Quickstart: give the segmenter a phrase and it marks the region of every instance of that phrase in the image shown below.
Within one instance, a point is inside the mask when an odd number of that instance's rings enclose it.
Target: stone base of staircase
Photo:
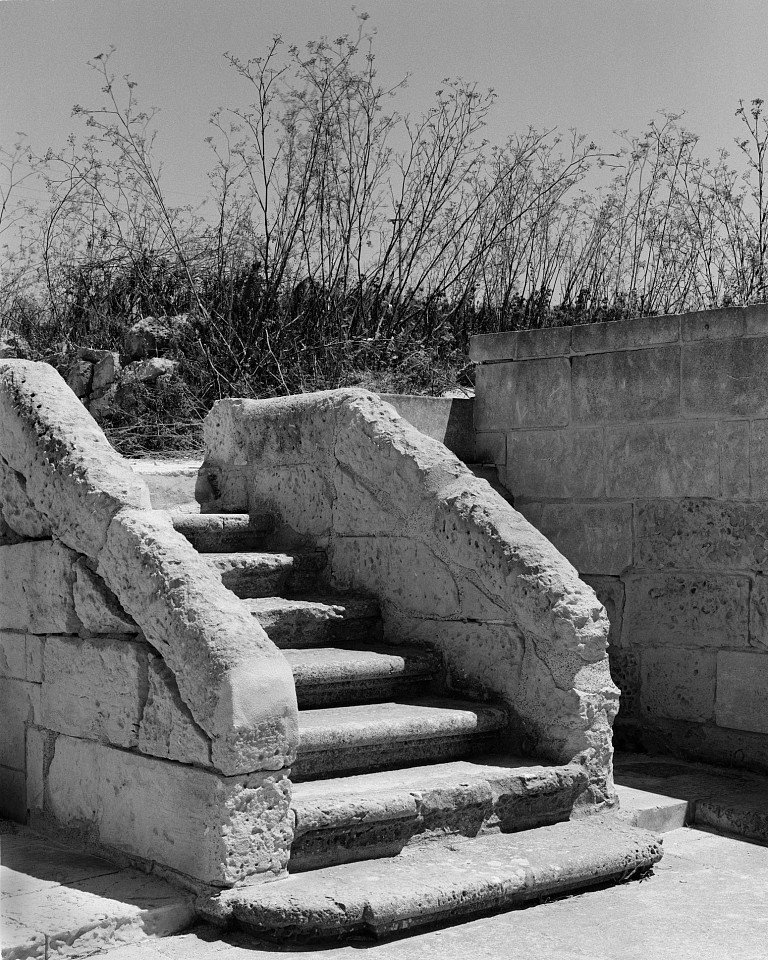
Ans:
[[[389,936],[414,929],[453,923],[644,875],[662,856],[661,840],[655,835],[630,826],[614,817],[592,817],[516,833],[426,843],[407,848],[399,856],[326,868],[251,887],[233,889],[197,904],[203,918],[221,924],[233,923],[258,937],[285,940],[329,940],[356,935]]]

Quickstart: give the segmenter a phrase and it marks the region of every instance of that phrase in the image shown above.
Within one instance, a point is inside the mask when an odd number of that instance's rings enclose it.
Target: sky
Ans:
[[[356,0],[356,11],[371,14],[367,24],[377,30],[375,50],[381,82],[395,82],[410,72],[408,88],[397,98],[398,109],[418,113],[427,108],[443,77],[461,77],[495,89],[500,99],[487,135],[497,141],[528,126],[577,128],[609,150],[616,147],[615,129],[639,133],[659,109],[686,110],[685,124],[702,137],[702,148],[713,155],[718,147],[731,148],[740,128],[734,115],[739,99],[768,98],[768,3],[761,0],[437,0]],[[133,76],[141,104],[160,108],[159,154],[165,163],[165,188],[175,203],[194,203],[205,191],[207,117],[213,109],[247,103],[247,89],[222,57],[226,50],[243,59],[261,54],[274,33],[299,44],[326,34],[329,38],[355,31],[355,15],[348,0],[0,0],[0,146],[10,147],[17,131],[24,131],[37,151],[62,145],[71,129],[81,129],[71,115],[73,104],[99,105],[103,95],[87,60],[115,45],[115,72]]]

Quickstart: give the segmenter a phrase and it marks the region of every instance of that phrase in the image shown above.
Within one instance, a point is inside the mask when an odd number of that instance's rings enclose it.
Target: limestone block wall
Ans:
[[[514,509],[443,446],[402,419],[392,406],[364,390],[340,390],[267,400],[224,400],[216,404],[205,422],[206,459],[200,472],[197,495],[205,510],[271,511],[282,520],[281,534],[288,544],[306,539],[327,549],[334,584],[377,596],[382,603],[385,637],[395,642],[421,643],[440,649],[454,688],[506,701],[515,717],[509,748],[559,762],[581,761],[589,769],[590,785],[581,802],[593,808],[614,803],[611,738],[616,692],[609,675],[606,651],[608,620],[592,589],[580,581],[573,567]]]
[[[611,621],[610,656],[612,674],[622,693],[617,729],[618,743],[670,750],[693,757],[768,770],[768,309],[764,305],[677,316],[474,337],[471,354],[476,363],[475,427],[478,458],[495,462],[517,508],[572,562],[605,604]]]
[[[70,835],[104,853],[197,885],[224,886],[274,877],[285,869],[292,838],[289,771],[297,741],[295,689],[289,666],[268,638],[162,512],[151,511],[147,485],[110,446],[99,428],[55,371],[43,364],[0,360],[0,807],[0,813],[52,833]]]

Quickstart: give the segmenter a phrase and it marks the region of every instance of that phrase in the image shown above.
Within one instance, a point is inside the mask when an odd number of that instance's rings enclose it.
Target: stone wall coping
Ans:
[[[755,304],[746,306],[620,321],[476,335],[471,338],[470,359],[480,364],[558,357],[565,357],[625,350],[640,350],[665,345],[708,340],[728,340],[768,336],[768,304]]]

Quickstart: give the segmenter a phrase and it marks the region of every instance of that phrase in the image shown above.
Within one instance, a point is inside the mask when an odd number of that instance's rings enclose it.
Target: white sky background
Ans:
[[[475,0],[357,0],[357,10],[370,13],[368,25],[377,28],[377,61],[381,82],[394,82],[410,71],[412,80],[396,102],[399,110],[417,113],[427,108],[443,77],[460,76],[496,90],[500,98],[487,136],[497,141],[528,126],[576,127],[609,150],[618,144],[611,131],[626,128],[637,134],[659,109],[686,110],[685,125],[702,136],[702,148],[713,156],[720,145],[730,150],[740,130],[734,114],[739,98],[768,97],[768,3],[764,0]],[[137,80],[140,104],[161,108],[158,153],[165,163],[164,183],[173,203],[197,202],[205,189],[207,117],[215,107],[247,103],[248,90],[221,56],[227,50],[244,59],[261,54],[274,33],[299,44],[324,34],[331,38],[356,30],[349,0],[51,0],[0,0],[0,146],[10,147],[18,130],[26,131],[36,151],[62,146],[69,132],[83,127],[70,117],[72,105],[98,106],[104,97],[85,61],[115,44],[114,69]]]

